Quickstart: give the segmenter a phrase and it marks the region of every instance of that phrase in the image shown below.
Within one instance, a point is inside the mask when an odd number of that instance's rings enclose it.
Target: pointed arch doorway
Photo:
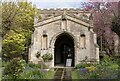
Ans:
[[[74,67],[74,55],[75,57],[74,52],[74,38],[73,40],[72,36],[68,35],[70,34],[64,33],[62,34],[60,34],[57,38],[55,42],[55,43],[54,47],[55,45],[54,53],[54,66],[59,66],[66,67],[66,63],[67,59],[72,59],[71,62],[70,66],[71,64],[71,67]]]

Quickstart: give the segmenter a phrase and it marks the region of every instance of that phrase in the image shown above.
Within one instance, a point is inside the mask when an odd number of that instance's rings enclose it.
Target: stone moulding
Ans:
[[[36,25],[33,26],[37,27],[42,26],[55,21],[63,19],[62,18],[62,16],[59,16],[55,17],[38,22]],[[94,27],[90,26],[90,24],[79,19],[74,17],[72,17],[68,15],[66,15],[66,19],[69,20],[73,21],[82,25],[86,25],[84,26],[92,28]]]

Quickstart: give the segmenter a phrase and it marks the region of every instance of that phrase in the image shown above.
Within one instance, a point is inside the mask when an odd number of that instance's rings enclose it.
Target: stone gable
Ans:
[[[87,57],[87,61],[90,62],[92,61],[97,62],[99,61],[99,49],[96,42],[96,35],[93,31],[93,29],[92,20],[90,20],[91,14],[87,11],[82,11],[78,9],[55,9],[57,10],[51,9],[48,10],[46,9],[42,10],[40,10],[41,12],[42,19],[39,21],[36,20],[38,19],[35,19],[36,21],[34,25],[35,26],[35,30],[32,36],[32,42],[31,46],[29,50],[29,60],[36,63],[38,62],[38,60],[35,56],[36,53],[39,52],[41,53],[41,56],[47,53],[49,53],[53,55],[53,58],[50,63],[51,63],[50,67],[54,67],[58,65],[61,65],[65,67],[67,58],[72,59],[72,63],[71,66],[73,67],[77,64],[79,63]]]

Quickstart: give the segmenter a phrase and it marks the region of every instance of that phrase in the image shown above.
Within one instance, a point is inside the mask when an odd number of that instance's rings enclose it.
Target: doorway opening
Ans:
[[[55,44],[54,57],[54,66],[59,66],[66,67],[67,66],[67,62],[65,62],[69,59],[71,59],[71,63],[69,65],[72,67],[74,67],[74,41],[72,37],[68,34],[66,33],[62,33],[64,34],[59,35],[57,39],[56,40]]]

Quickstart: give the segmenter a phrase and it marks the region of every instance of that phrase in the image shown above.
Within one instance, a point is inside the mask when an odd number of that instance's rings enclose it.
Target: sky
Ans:
[[[81,6],[81,2],[85,2],[89,1],[90,3],[90,1],[95,2],[101,2],[101,1],[105,2],[103,1],[107,2],[105,1],[110,2],[116,2],[120,1],[120,0],[26,0],[29,1],[36,5],[37,7],[42,9],[46,8],[50,9],[48,8],[80,8]]]
[[[86,0],[27,0],[29,1],[36,5],[37,7],[43,9],[48,8],[46,9],[53,8],[80,8],[81,7],[80,3],[83,2],[88,1]]]
[[[48,8],[46,9],[55,8],[80,8],[81,6],[81,2],[89,2],[87,1],[91,2],[89,1],[95,2],[99,2],[104,1],[102,2],[106,1],[111,2],[116,2],[120,1],[120,0],[18,0],[21,1],[27,1],[31,2],[37,6],[37,8],[43,9]],[[7,1],[13,1],[11,0],[4,0]]]

